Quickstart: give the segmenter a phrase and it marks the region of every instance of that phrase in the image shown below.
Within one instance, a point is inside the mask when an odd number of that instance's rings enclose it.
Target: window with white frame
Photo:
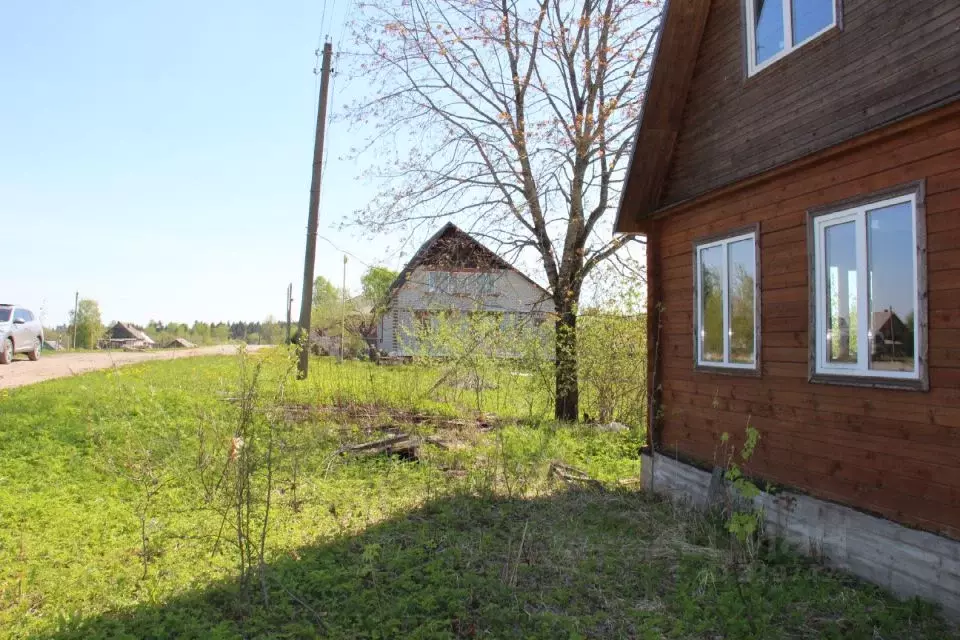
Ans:
[[[752,231],[695,245],[695,303],[695,357],[698,366],[756,370],[758,326],[757,321],[757,231]]]
[[[814,251],[813,274],[815,285],[815,374],[826,376],[846,376],[918,382],[922,378],[920,340],[923,323],[919,274],[922,268],[918,246],[918,191],[909,188],[906,193],[835,211],[812,216]]]
[[[750,75],[773,63],[809,41],[824,33],[837,24],[838,0],[746,0],[747,34],[747,56]]]

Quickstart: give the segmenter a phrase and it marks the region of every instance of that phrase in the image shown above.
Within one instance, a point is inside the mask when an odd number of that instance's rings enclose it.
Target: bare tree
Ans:
[[[568,420],[578,417],[578,382],[576,352],[576,314],[585,278],[632,240],[627,236],[613,237],[610,215],[617,201],[639,117],[652,49],[661,14],[658,0],[374,0],[360,4],[361,12],[353,26],[357,47],[356,71],[369,89],[368,98],[347,106],[346,114],[354,122],[370,123],[376,132],[357,153],[377,152],[382,161],[372,172],[385,186],[357,216],[356,222],[373,232],[401,229],[411,233],[440,219],[460,218],[473,233],[493,242],[510,260],[532,258],[540,263],[558,315],[556,337],[556,418]]]

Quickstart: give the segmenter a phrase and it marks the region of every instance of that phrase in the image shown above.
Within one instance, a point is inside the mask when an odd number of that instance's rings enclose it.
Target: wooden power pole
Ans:
[[[323,47],[320,90],[315,137],[310,195],[302,293],[298,337],[300,345],[298,369],[298,379],[306,379],[308,372],[310,346],[309,342],[313,293],[313,287],[321,180],[329,80],[331,70],[332,44],[328,42]]]
[[[345,311],[346,289],[346,274],[347,256],[344,254],[343,261],[343,276],[341,294],[341,328],[340,337],[339,362],[342,363],[344,359],[345,322]]]
[[[286,293],[286,339],[285,344],[289,344],[291,340],[292,304],[293,300],[293,285],[291,282],[288,286]]]
[[[77,334],[78,316],[79,294],[78,290],[75,294],[75,306],[73,320],[73,332],[71,348],[76,351]]]

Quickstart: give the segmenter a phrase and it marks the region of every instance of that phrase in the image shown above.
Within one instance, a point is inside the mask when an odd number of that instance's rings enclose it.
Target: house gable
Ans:
[[[763,174],[911,116],[928,111],[960,99],[960,28],[960,5],[932,0],[840,0],[838,24],[750,77],[747,72],[743,0],[672,1],[667,8],[645,108],[620,205],[616,229],[620,232],[644,232],[648,220],[679,204]],[[703,31],[679,28],[679,13],[709,5]],[[673,108],[677,126],[663,126],[659,111]],[[688,84],[682,82],[690,55],[697,58]],[[672,85],[666,81],[672,74],[680,76]]]
[[[421,246],[391,285],[386,313],[382,314],[376,343],[380,350],[396,356],[408,356],[418,353],[416,334],[419,327],[433,315],[451,311],[501,314],[505,323],[521,317],[540,323],[554,310],[553,298],[549,292],[469,235],[451,223],[447,223]]]
[[[109,330],[108,335],[110,340],[123,341],[138,341],[150,345],[154,344],[154,341],[141,330],[127,324],[120,322],[116,322]]]
[[[475,296],[465,301],[428,299],[423,293],[430,287],[429,276],[431,272],[441,273],[453,279],[467,280],[480,274],[493,274],[496,280],[492,297],[503,297],[502,302],[511,310],[546,310],[547,304],[552,311],[552,295],[509,263],[452,223],[447,223],[421,246],[391,285],[388,295],[392,307],[401,298],[405,298],[403,307],[456,306],[466,308],[479,302]],[[488,301],[482,301],[485,307]]]

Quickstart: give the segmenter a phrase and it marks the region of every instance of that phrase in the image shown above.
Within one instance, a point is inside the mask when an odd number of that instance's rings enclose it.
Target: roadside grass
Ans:
[[[719,525],[630,488],[639,474],[639,433],[551,423],[533,412],[520,378],[507,370],[495,396],[478,398],[461,384],[436,384],[444,374],[438,369],[314,361],[311,379],[290,385],[281,401],[283,457],[276,467],[265,571],[267,601],[243,594],[237,579],[236,560],[198,469],[201,451],[225,452],[228,442],[205,440],[236,418],[237,358],[215,357],[153,362],[0,392],[0,637],[89,638],[391,638],[522,637],[545,638],[957,638],[928,604],[896,601],[878,589],[819,567],[774,545],[746,568],[732,565],[729,539]],[[424,445],[416,463],[390,456],[337,456],[341,446],[375,439],[398,428],[440,438],[448,448]],[[280,350],[251,357],[264,363],[262,382],[267,388],[284,374]],[[564,482],[549,473],[555,462],[583,469],[599,483]]]

